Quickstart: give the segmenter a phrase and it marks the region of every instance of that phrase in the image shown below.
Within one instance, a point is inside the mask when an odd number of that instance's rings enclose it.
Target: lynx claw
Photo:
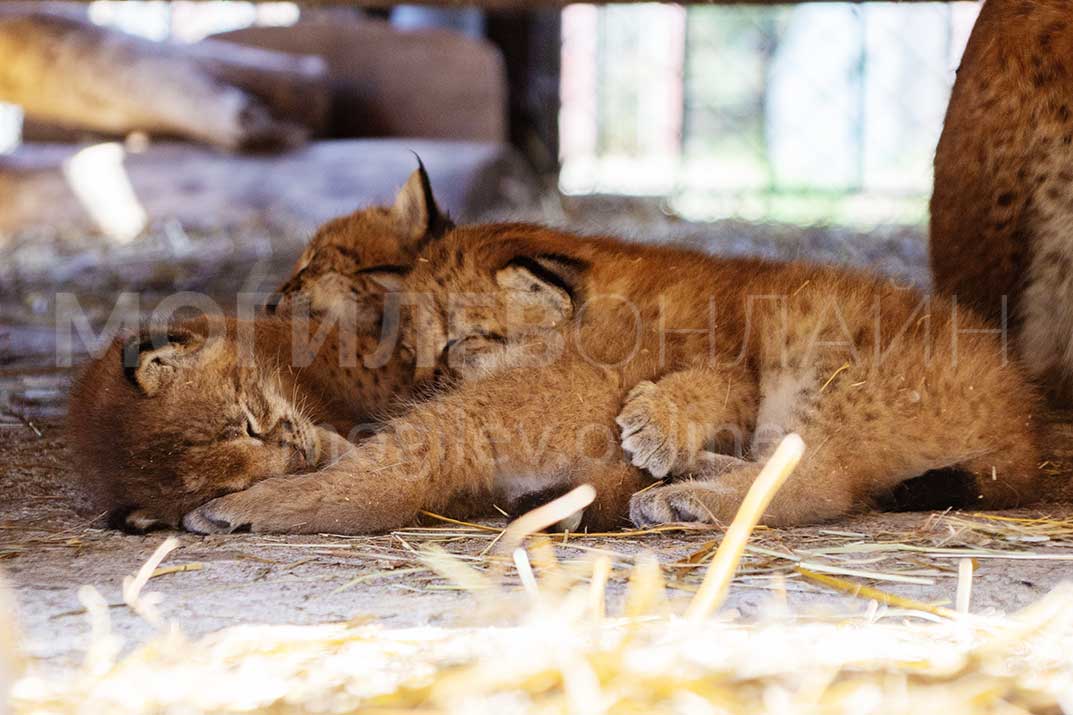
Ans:
[[[621,445],[624,451],[630,454],[632,464],[637,467],[648,471],[651,476],[656,479],[661,479],[669,473],[675,461],[674,456],[674,450],[653,426],[649,426],[623,439]]]
[[[202,535],[221,534],[229,534],[237,531],[228,522],[210,517],[199,513],[199,509],[189,513],[183,518],[182,525],[185,530],[191,533]]]
[[[622,437],[625,438],[633,434],[648,424],[649,420],[649,406],[647,400],[641,399],[654,393],[657,388],[654,382],[648,381],[642,381],[629,391],[626,397],[623,409],[616,418],[616,422],[622,430]]]

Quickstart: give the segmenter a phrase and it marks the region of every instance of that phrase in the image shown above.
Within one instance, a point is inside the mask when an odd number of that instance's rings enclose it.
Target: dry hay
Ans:
[[[838,620],[783,617],[746,625],[711,618],[698,623],[668,614],[657,570],[637,566],[623,617],[601,618],[593,584],[573,583],[564,590],[545,585],[555,574],[536,580],[528,609],[515,626],[462,629],[415,628],[392,631],[368,624],[235,627],[191,643],[176,630],[164,629],[156,639],[117,662],[103,602],[86,601],[95,621],[95,639],[83,672],[63,682],[30,676],[18,683],[12,704],[15,713],[265,712],[580,713],[719,713],[723,712],[882,713],[920,712],[973,713],[1070,712],[1073,698],[1073,587],[1061,588],[1030,609],[1006,620],[963,616],[936,623],[920,623],[904,611],[875,609],[871,617]]]
[[[124,605],[158,627],[158,636],[124,657],[109,624],[109,606],[93,587],[79,592],[94,631],[82,671],[63,677],[30,672],[14,685],[13,713],[236,713],[240,712],[489,713],[928,713],[1073,713],[1073,584],[1062,586],[1035,605],[1011,617],[990,617],[969,613],[973,557],[1073,559],[1068,551],[1023,548],[1073,540],[1073,522],[1059,520],[943,515],[929,534],[910,539],[861,541],[847,531],[840,546],[786,548],[774,532],[750,531],[765,502],[792,465],[770,468],[770,479],[717,543],[662,566],[651,553],[620,553],[607,545],[641,536],[639,532],[591,537],[547,537],[530,533],[565,516],[553,508],[505,530],[465,523],[402,530],[389,537],[410,560],[363,578],[388,578],[400,572],[429,574],[429,587],[467,588],[480,625],[470,628],[413,628],[389,630],[367,621],[308,626],[239,626],[193,641],[159,617],[156,596],[144,592],[151,579],[197,566],[160,567],[175,541],[167,540],[141,569],[123,582]],[[793,580],[852,592],[871,601],[864,615],[790,615],[778,598]],[[770,615],[748,624],[714,615],[743,548],[737,579],[765,577],[775,597]],[[937,563],[948,563],[959,592],[954,607],[910,601],[880,590],[883,582],[927,578]],[[616,578],[629,579],[624,601],[608,616],[607,582]],[[667,587],[698,592],[684,612],[668,596]],[[582,490],[564,497],[568,511],[592,496]],[[341,548],[369,541],[339,540]]]

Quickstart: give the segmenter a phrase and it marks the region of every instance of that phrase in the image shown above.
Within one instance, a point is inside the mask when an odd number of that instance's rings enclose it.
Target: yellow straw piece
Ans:
[[[936,606],[882,591],[877,589],[832,576],[811,571],[797,566],[796,571],[807,579],[852,596],[868,600],[874,600],[885,605],[911,610],[921,611],[942,617],[949,618],[956,616],[956,612],[944,607]]]
[[[538,601],[540,594],[538,585],[526,552],[523,548],[516,548],[512,555],[514,563],[518,571],[520,579],[524,589],[527,593],[534,601]]]
[[[521,516],[508,526],[502,540],[503,550],[513,552],[517,545],[529,535],[550,527],[577,513],[592,503],[596,496],[596,489],[591,484],[583,484],[563,495]]]
[[[605,555],[599,555],[595,561],[593,567],[589,592],[589,612],[595,622],[603,621],[605,615],[605,601],[606,587],[611,571],[611,559]]]
[[[840,373],[850,368],[850,363],[845,363],[836,370],[827,380],[820,389],[819,392],[822,393],[834,380]]]
[[[970,558],[962,558],[958,564],[958,582],[956,596],[956,611],[960,614],[968,614],[970,609],[973,576],[974,570],[974,561]]]
[[[462,526],[476,530],[491,532],[499,532],[502,530],[496,527],[455,519],[429,511],[421,510],[419,513],[423,515],[443,522]]]
[[[625,610],[624,615],[629,618],[637,618],[652,614],[658,604],[665,599],[665,586],[658,560],[650,554],[645,554],[639,559],[637,565],[631,570],[628,590],[626,595]]]
[[[805,444],[799,435],[792,433],[784,437],[753,483],[735,517],[731,523],[714,557],[700,588],[690,604],[685,617],[694,620],[699,620],[709,617],[725,600],[733,576],[740,562],[750,535],[775,494],[796,467],[804,452]]]
[[[171,574],[203,570],[204,566],[202,562],[192,562],[184,564],[162,567],[155,569],[150,576],[150,579]]]

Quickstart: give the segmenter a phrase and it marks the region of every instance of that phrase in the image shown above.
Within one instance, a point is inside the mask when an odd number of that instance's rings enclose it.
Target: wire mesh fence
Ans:
[[[973,2],[876,4],[821,3],[792,6],[573,5],[564,10],[561,131],[562,161],[561,187],[568,193],[608,193],[665,196],[674,212],[695,219],[735,218],[848,225],[921,224],[926,220],[932,158],[957,65],[980,4]]]

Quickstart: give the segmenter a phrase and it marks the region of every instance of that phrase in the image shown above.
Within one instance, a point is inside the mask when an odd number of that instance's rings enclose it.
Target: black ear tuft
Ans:
[[[590,263],[582,259],[565,254],[554,252],[537,254],[536,259],[544,265],[553,268],[558,272],[568,278],[571,282],[576,284],[591,267]]]
[[[124,342],[121,359],[125,377],[132,386],[139,387],[135,375],[140,363],[142,353],[154,349],[153,338],[149,335],[144,333],[139,335],[132,336]],[[125,512],[122,517],[125,518]]]
[[[418,164],[417,172],[420,178],[421,188],[427,212],[426,238],[438,238],[454,228],[455,224],[448,215],[439,208],[434,195],[428,173],[420,157],[415,151],[411,151]]]

